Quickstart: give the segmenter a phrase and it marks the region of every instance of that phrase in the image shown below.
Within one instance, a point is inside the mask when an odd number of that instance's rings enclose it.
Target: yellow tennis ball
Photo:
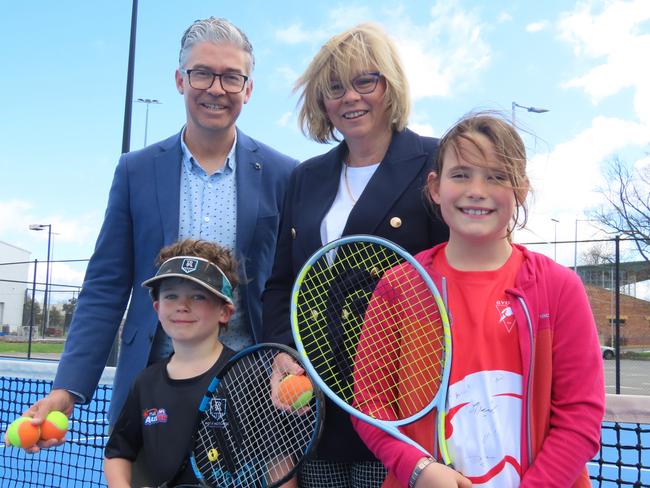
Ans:
[[[41,426],[40,438],[43,440],[55,439],[59,440],[63,438],[68,430],[69,424],[68,417],[60,411],[51,411],[47,416],[44,422]]]
[[[218,459],[219,455],[218,451],[216,449],[212,448],[208,451],[208,459],[210,462],[214,462]]]
[[[278,392],[278,397],[281,402],[285,404],[290,405],[295,409],[298,409],[306,405],[311,401],[313,394],[313,387],[309,378],[303,375],[295,375],[289,374],[280,382]]]
[[[7,430],[7,436],[10,444],[16,447],[27,449],[35,445],[38,441],[40,437],[40,430],[39,426],[36,426],[31,423],[32,418],[22,416],[24,417],[20,417],[10,424]]]

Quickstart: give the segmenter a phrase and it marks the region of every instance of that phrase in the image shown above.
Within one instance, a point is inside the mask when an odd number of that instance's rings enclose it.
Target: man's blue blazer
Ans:
[[[157,322],[148,290],[141,287],[142,282],[156,273],[155,259],[161,248],[178,240],[181,171],[182,157],[179,133],[163,141],[139,150],[122,155],[116,169],[103,224],[87,269],[83,285],[54,383],[54,388],[63,388],[81,394],[88,402],[96,388],[127,306],[128,310],[121,335],[120,351],[109,415],[110,422],[115,423],[134,377],[146,366]],[[246,308],[254,340],[261,339],[261,295],[272,268],[280,216],[290,173],[296,165],[296,161],[253,139],[238,130],[236,151],[237,217],[236,254],[241,264],[241,305]]]

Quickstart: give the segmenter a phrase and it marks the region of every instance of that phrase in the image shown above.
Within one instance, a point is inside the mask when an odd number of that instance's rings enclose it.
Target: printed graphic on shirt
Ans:
[[[455,468],[461,472],[472,481],[474,487],[491,488],[519,485],[521,476],[520,455],[520,433],[522,402],[522,378],[520,374],[499,370],[477,372],[450,386],[448,394],[447,428],[447,441],[449,452]]]
[[[227,407],[227,400],[224,398],[211,398],[209,403],[208,412],[210,419],[208,426],[211,428],[225,428],[227,421],[226,415]]]
[[[510,300],[496,300],[496,308],[499,314],[498,323],[504,326],[508,333],[511,332],[516,322],[512,309],[510,305]]]
[[[166,409],[162,408],[152,408],[144,411],[143,414],[144,426],[149,426],[161,423],[167,423],[168,417]]]

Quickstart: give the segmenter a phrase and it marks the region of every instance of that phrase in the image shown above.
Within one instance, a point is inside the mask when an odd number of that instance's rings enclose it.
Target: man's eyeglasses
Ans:
[[[208,90],[212,85],[218,76],[221,87],[225,92],[233,94],[239,93],[243,90],[248,77],[238,73],[216,73],[202,69],[181,69],[180,72],[187,75],[189,79],[189,83],[192,88],[202,90]]]
[[[350,84],[355,91],[360,94],[370,94],[375,90],[382,75],[378,72],[370,72],[359,75],[353,79],[352,79]],[[340,81],[336,80],[332,80],[329,85],[326,94],[327,98],[332,99],[339,99],[343,97],[347,90],[344,84]]]

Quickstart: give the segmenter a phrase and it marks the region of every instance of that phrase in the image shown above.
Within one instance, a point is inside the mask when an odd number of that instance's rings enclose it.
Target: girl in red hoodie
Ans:
[[[511,242],[512,229],[524,226],[527,217],[526,198],[529,190],[524,143],[514,128],[500,117],[482,112],[464,117],[441,139],[436,170],[428,176],[427,194],[451,231],[449,241],[417,255],[416,259],[427,269],[440,289],[450,313],[453,353],[446,407],[447,424],[446,441],[454,469],[425,456],[419,450],[366,423],[352,420],[361,438],[390,471],[383,487],[435,488],[478,487],[591,487],[585,465],[598,450],[604,406],[603,368],[596,328],[582,282],[573,272],[550,259]],[[405,433],[436,455],[434,412],[403,429]]]

